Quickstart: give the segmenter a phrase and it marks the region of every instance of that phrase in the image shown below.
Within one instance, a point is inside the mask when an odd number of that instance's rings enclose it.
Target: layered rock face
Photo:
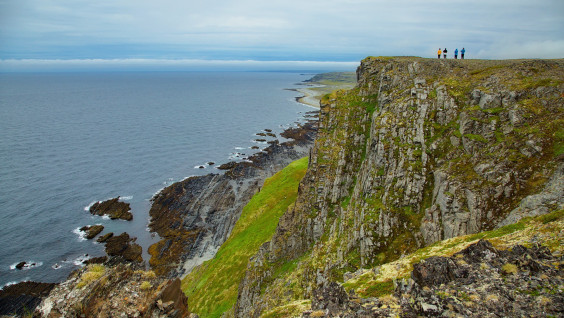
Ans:
[[[314,121],[297,128],[288,129],[281,135],[291,140],[280,144],[277,140],[264,150],[250,157],[248,162],[233,163],[222,165],[225,174],[210,174],[203,176],[190,178],[167,187],[154,197],[150,212],[151,218],[150,228],[163,239],[149,248],[151,256],[150,264],[157,274],[175,276],[190,270],[204,261],[213,257],[220,246],[227,238],[240,215],[243,208],[260,188],[264,180],[290,163],[309,154],[318,127]]]
[[[358,86],[350,91],[336,93],[322,100],[318,137],[310,156],[310,166],[301,184],[296,205],[282,217],[271,242],[265,244],[249,264],[246,275],[239,288],[239,297],[234,312],[239,317],[258,316],[267,309],[292,300],[311,298],[316,287],[331,281],[342,281],[344,273],[394,260],[419,248],[447,238],[488,230],[526,216],[549,212],[564,207],[562,182],[564,130],[564,60],[466,61],[411,58],[366,58],[357,70]],[[289,287],[281,290],[272,284],[280,275],[281,264],[300,259],[296,275],[286,280]]]

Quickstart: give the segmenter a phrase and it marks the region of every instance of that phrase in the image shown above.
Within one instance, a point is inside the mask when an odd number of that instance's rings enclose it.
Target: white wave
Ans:
[[[158,190],[153,194],[152,198],[154,198],[162,192],[165,188],[164,186],[163,188],[162,188]]]
[[[236,147],[233,149],[238,150],[243,150],[248,148],[240,147]]]
[[[83,255],[82,255],[73,260],[72,259],[72,264],[76,266],[84,266],[84,261],[91,259],[93,257],[91,257],[87,254]]]
[[[204,165],[198,165],[194,166],[194,169],[205,169],[206,167],[205,163]]]
[[[43,262],[27,261],[25,261],[25,265],[20,269],[22,270],[26,270],[31,269],[37,267],[39,267],[43,265]],[[15,270],[17,265],[19,264],[19,262],[11,265],[10,266],[10,270]]]
[[[93,257],[87,254],[83,254],[73,259],[65,259],[60,262],[53,265],[51,267],[56,270],[58,269],[71,267],[74,266],[85,266],[84,262],[92,258]]]
[[[110,220],[110,216],[106,215],[101,216],[101,218],[105,220]]]
[[[101,202],[99,201],[94,201],[92,202],[88,205],[85,207],[84,208],[85,211],[90,211],[90,208],[96,203]]]
[[[71,231],[78,236],[78,240],[81,242],[82,241],[86,241],[86,234],[85,232],[80,230],[80,227],[76,228]]]
[[[17,284],[19,282],[15,281],[11,281],[9,282],[8,282],[0,287],[0,289],[3,289],[5,287]]]
[[[118,197],[121,199],[119,200],[128,201],[133,199],[133,196],[131,195],[129,196],[122,196]]]

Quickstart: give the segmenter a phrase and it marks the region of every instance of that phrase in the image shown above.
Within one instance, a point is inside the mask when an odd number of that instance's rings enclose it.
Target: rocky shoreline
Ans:
[[[264,180],[291,162],[308,155],[314,141],[317,130],[317,112],[310,112],[305,115],[310,121],[298,127],[288,129],[279,135],[289,140],[281,143],[277,140],[269,141],[266,148],[240,162],[230,162],[217,167],[225,173],[192,177],[165,188],[152,199],[150,230],[158,233],[162,240],[148,248],[151,255],[150,265],[157,274],[177,277],[189,272],[192,268],[213,257],[216,251],[227,238],[245,205],[260,188]]]
[[[177,277],[191,268],[212,257],[231,231],[243,207],[260,188],[261,182],[292,161],[308,155],[317,131],[317,111],[306,113],[307,123],[286,130],[279,136],[289,140],[281,143],[277,139],[267,141],[268,147],[242,161],[232,161],[217,167],[223,174],[211,174],[189,178],[165,188],[152,199],[150,230],[159,234],[162,240],[150,247],[151,265],[157,274],[166,274],[170,277]],[[119,235],[110,232],[103,235],[104,226],[99,225],[87,225],[79,229],[88,240],[98,237],[96,241],[105,245],[105,256],[91,258],[84,261],[85,265],[97,264],[112,267],[122,264],[140,269],[144,268],[141,246],[135,243],[136,239],[125,232]],[[33,311],[57,284],[26,281],[4,287],[0,292],[0,315],[23,314]],[[117,197],[94,203],[89,209],[90,214],[130,221],[133,217],[129,204]],[[190,192],[192,196],[188,199],[176,194],[181,189],[182,193]],[[264,137],[276,138],[270,129],[265,129]],[[260,139],[264,136],[256,134]]]

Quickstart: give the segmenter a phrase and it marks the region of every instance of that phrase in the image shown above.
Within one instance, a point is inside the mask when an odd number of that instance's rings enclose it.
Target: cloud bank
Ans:
[[[278,71],[282,70],[287,71],[354,71],[359,64],[358,62],[307,61],[267,61],[245,60],[207,60],[185,59],[168,60],[164,59],[69,59],[65,60],[59,59],[9,59],[0,61],[0,72],[23,72],[46,71],[113,71],[117,70],[126,71]]]
[[[410,55],[433,57],[438,48],[466,48],[468,58],[564,58],[564,0],[483,0],[465,1],[455,0],[397,1],[369,0],[275,0],[269,1],[249,0],[231,1],[123,0],[101,1],[71,0],[0,0],[0,59],[63,59],[67,60],[114,59],[205,60],[308,61],[357,61],[369,55]]]

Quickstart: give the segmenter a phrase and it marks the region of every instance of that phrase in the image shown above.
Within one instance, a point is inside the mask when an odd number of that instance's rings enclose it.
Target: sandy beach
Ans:
[[[320,108],[320,104],[319,104],[321,97],[322,96],[320,91],[317,91],[311,88],[315,88],[324,87],[324,85],[312,85],[307,88],[300,88],[295,90],[305,95],[296,99],[299,103],[300,103],[308,105],[318,109]]]
[[[319,109],[322,96],[338,89],[350,89],[354,87],[356,83],[356,74],[352,72],[334,72],[332,73],[324,73],[316,75],[309,80],[302,83],[304,87],[297,88],[292,90],[299,92],[304,95],[295,99],[300,103]]]

